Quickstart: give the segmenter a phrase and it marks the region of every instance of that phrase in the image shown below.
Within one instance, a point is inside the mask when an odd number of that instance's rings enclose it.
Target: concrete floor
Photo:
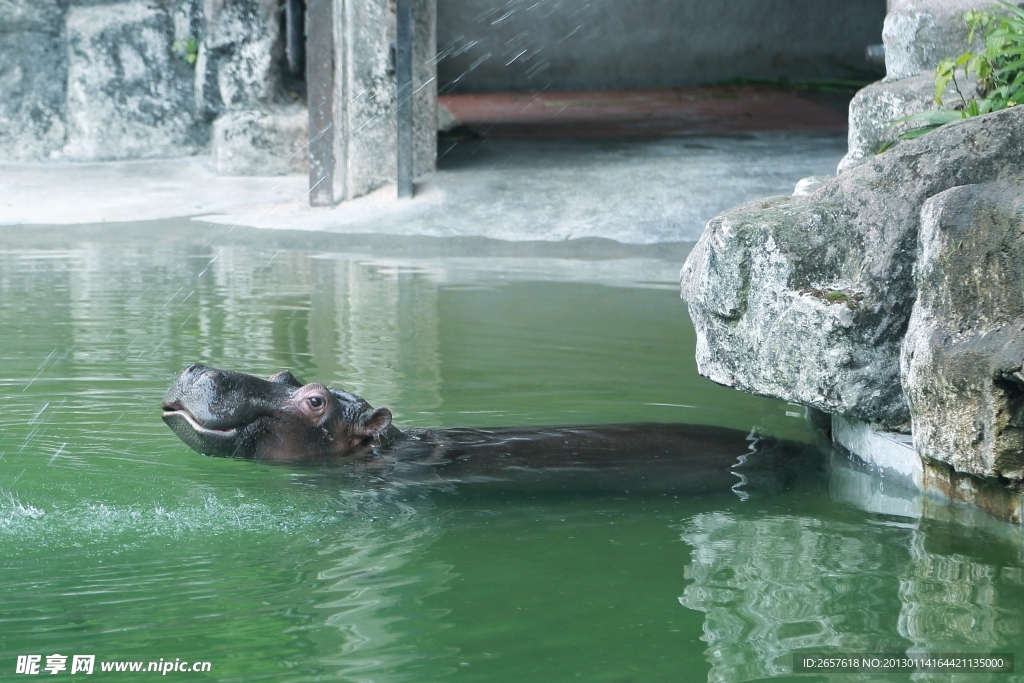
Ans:
[[[0,164],[0,225],[79,225],[192,217],[194,221],[261,228],[356,234],[414,235],[432,237],[484,237],[513,241],[558,241],[591,237],[638,245],[696,241],[707,221],[722,210],[751,199],[792,192],[795,183],[804,176],[832,174],[847,148],[841,117],[828,107],[787,95],[766,96],[754,89],[737,98],[681,96],[677,93],[549,94],[523,103],[515,97],[496,95],[490,103],[472,95],[461,103],[468,125],[485,134],[489,126],[502,135],[439,143],[438,172],[418,180],[414,199],[397,201],[394,186],[333,208],[309,208],[307,176],[229,177],[215,175],[207,157],[85,164],[58,163]],[[562,131],[558,137],[546,137],[545,131]],[[797,121],[805,130],[791,130]]]
[[[185,216],[212,223],[295,230],[460,237],[481,236],[507,240],[561,240],[584,237],[599,237],[635,244],[697,240],[706,222],[720,211],[752,198],[790,193],[800,177],[833,173],[847,146],[844,135],[821,133],[760,133],[729,136],[692,136],[633,139],[488,139],[456,143],[443,150],[437,173],[418,182],[413,200],[397,201],[393,186],[335,208],[309,208],[307,177],[245,178],[216,176],[205,157],[96,164],[0,165],[0,225],[83,224],[136,221]]]

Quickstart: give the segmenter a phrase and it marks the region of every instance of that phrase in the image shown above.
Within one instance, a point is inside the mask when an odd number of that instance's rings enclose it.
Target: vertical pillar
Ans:
[[[397,192],[398,198],[411,198],[413,194],[413,177],[414,151],[413,126],[413,0],[396,0],[396,51],[397,109]]]
[[[401,0],[396,4],[407,7],[408,40],[404,41],[410,55],[408,87],[400,94],[397,77],[398,55],[392,56],[392,44],[398,46],[396,7],[392,7],[391,0],[307,0],[307,81],[310,123],[310,202],[314,205],[328,205],[360,196],[398,180],[399,147],[398,112],[403,105],[411,106],[410,144],[404,145],[416,155],[403,161],[409,168],[408,179],[435,169],[436,149],[436,0]]]
[[[309,168],[310,184],[309,199],[312,206],[329,206],[335,203],[333,192],[334,186],[335,161],[334,154],[335,116],[334,87],[335,83],[334,8],[335,0],[307,0],[306,16],[308,28],[306,49],[307,93],[309,112]]]

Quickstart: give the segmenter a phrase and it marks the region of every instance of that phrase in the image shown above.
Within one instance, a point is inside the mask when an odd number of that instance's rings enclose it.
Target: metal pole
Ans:
[[[395,67],[397,84],[397,190],[398,198],[411,198],[413,194],[413,109],[412,58],[413,36],[412,0],[396,0],[396,63]]]
[[[310,186],[309,197],[311,206],[329,206],[334,204],[334,175],[335,171],[334,148],[335,123],[334,96],[335,67],[333,25],[333,0],[308,0],[306,11],[308,30],[306,56],[309,121]]]

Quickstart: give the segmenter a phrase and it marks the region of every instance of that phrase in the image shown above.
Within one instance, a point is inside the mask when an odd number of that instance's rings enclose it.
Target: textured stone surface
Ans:
[[[923,206],[917,265],[917,297],[902,350],[901,365],[903,387],[912,413],[914,448],[921,456],[946,463],[961,472],[1020,481],[1024,476],[1024,250],[1024,176],[998,182],[953,188],[932,198]]]
[[[256,110],[229,112],[217,118],[213,125],[212,143],[214,164],[218,173],[225,175],[247,175],[264,176],[306,172],[308,168],[308,114],[306,108],[297,106],[286,109]]]
[[[44,159],[61,149],[65,140],[64,109],[66,71],[63,45],[58,36],[46,32],[22,31],[10,33],[0,33],[0,160],[25,160]]]
[[[803,196],[811,194],[819,189],[829,182],[835,176],[827,175],[821,176],[810,176],[803,178],[797,182],[794,188],[793,196]]]
[[[206,145],[206,130],[195,121],[191,66],[172,52],[175,30],[173,18],[159,7],[141,1],[83,7],[72,7],[67,14],[68,69],[67,108],[68,140],[63,152],[70,158],[82,160],[122,159],[181,155],[194,153]]]
[[[885,52],[887,79],[900,79],[916,75],[927,70],[932,71],[942,58],[960,56],[967,48],[968,29],[962,15],[966,10],[987,8],[995,3],[984,0],[890,0],[889,9],[884,22],[882,35]]]
[[[55,35],[59,33],[67,0],[0,0],[0,34],[20,31],[50,33]]]
[[[870,162],[848,171],[809,196],[780,197],[744,204],[713,219],[683,267],[680,284],[697,332],[698,371],[714,381],[754,393],[770,395],[888,427],[905,426],[910,416],[900,385],[899,352],[916,291],[912,280],[920,209],[926,199],[954,186],[993,181],[1020,171],[1024,162],[1024,111],[1013,109],[949,125],[918,140],[903,142]]]
[[[195,93],[197,109],[205,116],[212,118],[222,111],[233,109],[252,109],[273,99],[280,74],[276,64],[281,55],[276,0],[207,0],[205,7],[206,27],[200,44],[195,67]]]
[[[929,110],[939,108],[934,101],[935,87],[933,72],[929,72],[897,80],[887,80],[874,83],[860,90],[851,101],[849,108],[848,150],[838,167],[839,173],[871,160],[884,145],[896,142],[899,135],[911,128],[922,124],[907,124],[891,125],[895,119]],[[954,88],[950,84],[943,98],[950,102],[958,101]],[[974,92],[973,85],[964,83],[962,87],[963,94],[969,98]]]

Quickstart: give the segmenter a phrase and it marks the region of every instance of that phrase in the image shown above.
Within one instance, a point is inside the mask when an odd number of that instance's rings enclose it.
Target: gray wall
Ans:
[[[485,0],[438,0],[439,83],[441,92],[481,92],[511,90],[667,87],[698,85],[732,79],[817,78],[851,77],[869,71],[863,55],[867,45],[880,43],[887,0]]]

